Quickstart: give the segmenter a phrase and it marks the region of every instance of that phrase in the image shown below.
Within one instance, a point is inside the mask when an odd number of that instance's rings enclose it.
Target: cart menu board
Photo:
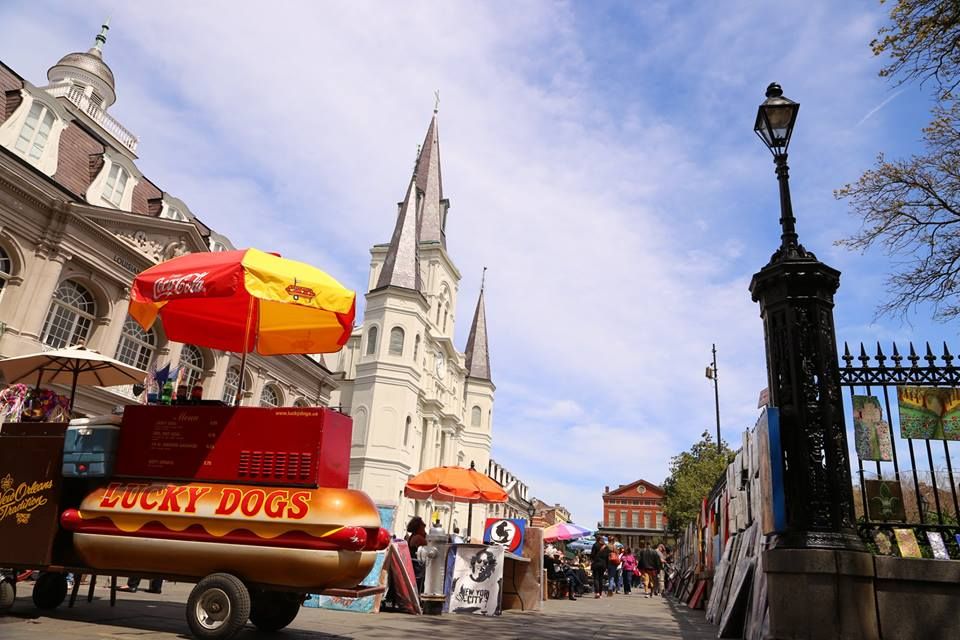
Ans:
[[[118,476],[302,486],[347,488],[352,424],[350,418],[327,408],[277,408],[178,406],[127,406],[124,413],[115,469]]]
[[[0,433],[0,566],[41,566],[50,564],[53,540],[58,528],[62,457],[66,424],[33,424],[7,424]]]

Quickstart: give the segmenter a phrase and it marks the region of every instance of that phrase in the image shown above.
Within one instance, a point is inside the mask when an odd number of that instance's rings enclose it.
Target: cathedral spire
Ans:
[[[400,207],[395,228],[384,263],[376,284],[376,288],[392,286],[421,291],[421,280],[417,240],[420,229],[418,210],[418,201],[415,175],[411,180],[404,200]]]
[[[439,144],[437,128],[437,117],[439,96],[419,155],[415,172],[416,186],[424,196],[421,227],[419,238],[420,242],[438,242],[445,247],[445,211],[446,203],[444,202],[440,164]]]
[[[484,267],[484,273],[480,292],[466,347],[465,360],[468,378],[490,381],[491,377],[487,334],[486,327],[484,297],[484,288],[486,267]]]

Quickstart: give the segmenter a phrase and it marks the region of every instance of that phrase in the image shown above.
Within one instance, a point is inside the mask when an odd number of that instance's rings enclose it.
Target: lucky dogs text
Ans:
[[[111,483],[105,490],[98,506],[102,508],[146,511],[164,513],[196,513],[199,500],[207,495],[216,496],[219,492],[219,499],[213,515],[223,516],[240,515],[252,517],[262,514],[270,518],[303,519],[309,511],[310,492],[285,489],[266,490],[257,488],[245,489],[229,487],[159,485]]]

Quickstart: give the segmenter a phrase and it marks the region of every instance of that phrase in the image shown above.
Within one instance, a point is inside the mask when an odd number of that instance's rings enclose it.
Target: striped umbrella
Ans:
[[[566,541],[580,538],[591,535],[592,531],[583,527],[570,523],[558,523],[547,527],[544,531],[544,542]]]

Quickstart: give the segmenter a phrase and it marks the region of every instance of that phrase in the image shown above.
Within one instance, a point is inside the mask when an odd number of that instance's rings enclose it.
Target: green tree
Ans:
[[[664,508],[670,530],[675,532],[680,531],[695,520],[700,511],[702,502],[725,472],[726,468],[732,459],[733,454],[724,442],[719,451],[709,432],[704,430],[700,440],[687,451],[671,458],[669,475],[662,485],[665,491]]]
[[[879,75],[901,82],[932,80],[936,86],[936,99],[931,122],[923,131],[924,152],[905,159],[888,160],[880,153],[874,167],[865,171],[859,179],[835,191],[836,198],[849,201],[851,213],[862,220],[861,229],[836,243],[861,252],[876,247],[891,257],[892,269],[886,280],[888,299],[879,305],[877,313],[906,316],[920,304],[932,304],[935,319],[950,320],[960,315],[960,225],[960,108],[952,95],[960,80],[960,3],[955,0],[898,0],[892,4],[889,24],[880,29],[876,38],[870,44],[875,55],[888,57]]]

